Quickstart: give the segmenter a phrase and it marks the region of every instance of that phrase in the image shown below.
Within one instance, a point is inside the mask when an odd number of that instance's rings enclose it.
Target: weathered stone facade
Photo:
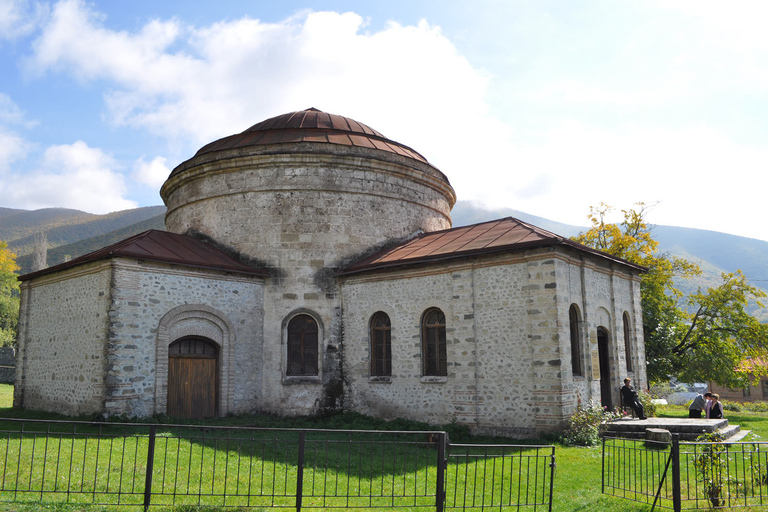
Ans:
[[[96,413],[144,416],[166,413],[184,394],[175,387],[181,371],[171,361],[191,361],[196,355],[172,352],[192,348],[197,339],[215,355],[216,414],[263,412],[292,415],[350,410],[387,418],[405,417],[437,424],[456,421],[480,432],[526,437],[563,427],[580,400],[616,400],[620,382],[628,373],[641,387],[645,382],[638,268],[512,219],[468,230],[448,229],[455,195],[446,177],[417,153],[352,120],[311,110],[270,119],[240,134],[211,143],[174,170],[160,192],[168,207],[166,232],[148,233],[65,264],[23,277],[15,405],[72,414]],[[390,324],[386,370],[372,371],[372,317],[383,312]],[[444,313],[444,348],[426,341],[424,315],[427,310]],[[426,370],[425,355],[432,349],[442,351],[440,371]],[[572,311],[578,311],[578,341],[573,337]],[[581,353],[576,374],[571,356],[573,346]],[[297,331],[297,320],[308,321],[310,331]]]
[[[439,424],[455,420],[480,432],[521,437],[562,428],[581,400],[600,396],[599,380],[572,375],[568,310],[574,302],[585,313],[584,364],[591,376],[591,353],[596,352],[596,328],[602,325],[617,333],[613,318],[629,311],[632,321],[631,344],[635,354],[643,357],[638,279],[619,270],[587,263],[564,251],[537,250],[513,255],[469,259],[426,267],[420,270],[385,272],[348,278],[341,287],[344,295],[346,377],[348,381],[348,405],[351,409],[389,418],[406,417]],[[444,377],[423,377],[421,363],[422,346],[421,315],[432,306],[442,309],[446,316],[448,374]],[[370,318],[379,311],[386,313],[392,321],[392,377],[370,377]],[[609,370],[616,383],[627,374],[623,341],[614,345]],[[571,287],[571,276],[586,275]],[[644,371],[629,373],[644,382]],[[644,361],[637,361],[636,367],[644,369]],[[617,401],[618,385],[612,392]]]

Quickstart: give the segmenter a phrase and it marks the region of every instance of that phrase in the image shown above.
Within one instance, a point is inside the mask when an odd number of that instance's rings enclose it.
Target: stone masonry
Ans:
[[[608,399],[617,403],[620,381],[628,374],[639,388],[646,385],[639,284],[642,268],[592,250],[512,218],[451,230],[450,211],[457,197],[447,178],[418,153],[351,119],[310,109],[268,119],[240,133],[212,142],[175,168],[161,189],[168,231],[149,232],[49,269],[22,277],[14,406],[70,414],[96,414],[138,417],[166,414],[184,395],[176,377],[192,375],[184,383],[210,381],[214,370],[180,372],[177,348],[200,343],[214,353],[216,398],[215,414],[261,413],[305,415],[353,411],[389,419],[406,418],[439,424],[455,421],[480,432],[526,438],[562,428],[581,402]],[[445,314],[447,373],[425,370],[422,318],[431,307]],[[391,375],[371,376],[372,317],[383,311],[391,322]],[[299,314],[318,330],[316,335],[292,332],[293,357],[318,357],[310,372],[289,372],[288,329]],[[577,310],[581,375],[573,374],[570,308]],[[598,332],[608,335],[598,344]]]

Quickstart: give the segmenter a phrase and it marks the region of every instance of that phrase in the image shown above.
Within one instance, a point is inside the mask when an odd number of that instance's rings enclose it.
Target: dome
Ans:
[[[411,148],[391,140],[366,125],[345,117],[309,109],[267,119],[238,134],[229,136],[202,147],[195,156],[177,166],[160,189],[167,208],[166,227],[169,232],[181,234],[201,234],[245,257],[282,273],[285,283],[296,283],[313,288],[320,267],[329,273],[343,262],[382,244],[408,237],[419,231],[428,232],[451,228],[450,211],[457,197],[447,177]],[[312,293],[326,293],[313,289]]]
[[[252,126],[241,133],[222,138],[203,147],[196,153],[196,157],[213,152],[250,146],[302,142],[316,142],[370,148],[393,153],[425,163],[429,163],[422,155],[409,147],[389,139],[379,132],[362,123],[343,116],[327,113],[314,108],[288,113],[265,120]]]

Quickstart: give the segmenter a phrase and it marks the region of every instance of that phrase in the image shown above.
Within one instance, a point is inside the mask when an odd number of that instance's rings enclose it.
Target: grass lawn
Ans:
[[[601,494],[601,478],[602,464],[600,447],[568,447],[557,445],[555,454],[557,465],[555,473],[553,511],[586,511],[645,512],[650,510],[650,505],[641,504]],[[752,431],[755,437],[749,439],[755,441],[768,440],[768,413],[738,412],[726,411],[726,415],[730,422]],[[92,512],[104,510],[140,510],[140,508],[125,507],[108,509],[103,507],[58,504],[44,505],[37,504],[25,505],[18,503],[0,503],[0,512],[13,511],[25,512],[46,511],[82,511]],[[39,414],[28,413],[11,409],[13,386],[0,384],[0,416],[10,417],[45,418]],[[164,512],[225,511],[238,510],[231,508],[203,508],[186,506],[173,508],[152,507],[151,510]],[[657,416],[668,417],[687,417],[687,411],[684,407],[664,406],[657,411]],[[216,421],[220,424],[244,422],[252,422],[253,418],[245,420],[238,418],[228,418]],[[280,427],[281,419],[271,419],[270,427]],[[312,423],[314,428],[326,428],[325,426]],[[297,427],[295,423],[281,425],[288,427]],[[741,508],[737,510],[767,510]],[[474,442],[488,442],[487,438]],[[357,428],[371,428],[363,425]],[[542,444],[550,444],[544,441],[538,442]],[[250,507],[249,511],[259,510]]]

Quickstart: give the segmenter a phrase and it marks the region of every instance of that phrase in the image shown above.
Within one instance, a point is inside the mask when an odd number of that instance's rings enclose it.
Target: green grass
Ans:
[[[648,512],[651,506],[601,494],[601,476],[602,464],[600,447],[568,447],[557,445],[553,509],[559,511]],[[321,420],[301,418],[287,419],[264,416],[241,416],[216,420],[215,423],[230,425],[258,425],[267,428],[323,428],[404,430],[422,425],[411,422],[384,422],[357,415],[346,415]],[[199,470],[202,459],[215,460],[218,467],[228,464],[227,453],[243,452],[243,447],[215,448],[211,437],[208,444],[185,441],[167,441],[178,444],[172,451],[177,453],[182,466],[192,473]],[[755,441],[768,440],[768,413],[726,411],[729,421],[753,432]],[[12,511],[29,512],[47,511],[66,512],[77,511],[98,512],[109,508],[95,506],[47,503],[49,504],[0,503],[0,512]],[[51,419],[61,419],[61,417],[10,409],[12,401],[12,386],[0,385],[0,416]],[[229,507],[199,507],[188,505],[172,507],[153,506],[151,510],[161,512],[212,512],[241,510]],[[119,444],[100,453],[100,457],[112,458],[113,464],[120,453],[136,453],[135,438],[127,444]],[[664,417],[687,417],[687,411],[684,407],[666,406],[658,408],[657,415]],[[286,461],[291,460],[292,453],[287,455],[273,468],[266,468],[268,482],[272,471],[280,474],[287,469],[290,478],[294,469]],[[508,442],[519,445],[520,441],[486,438],[459,439],[468,442]],[[416,465],[423,472],[422,477],[434,470],[424,459]],[[314,473],[318,481],[325,477],[324,469],[317,467],[309,470],[307,476]],[[374,468],[372,474],[392,473],[392,469]],[[372,485],[383,485],[379,477],[371,475]],[[412,485],[412,481],[406,476],[397,485]],[[528,444],[550,444],[542,440],[526,440]],[[111,510],[138,510],[138,508],[112,508]],[[456,429],[456,438],[465,434],[460,429]],[[365,447],[361,445],[352,451],[356,454]],[[760,510],[746,508],[721,510]],[[139,448],[137,461],[144,453]],[[257,507],[246,509],[250,511],[261,510]],[[166,485],[172,486],[173,482],[169,479]],[[343,483],[342,485],[369,485]],[[428,447],[421,454],[428,454]],[[409,457],[402,453],[403,460]]]

